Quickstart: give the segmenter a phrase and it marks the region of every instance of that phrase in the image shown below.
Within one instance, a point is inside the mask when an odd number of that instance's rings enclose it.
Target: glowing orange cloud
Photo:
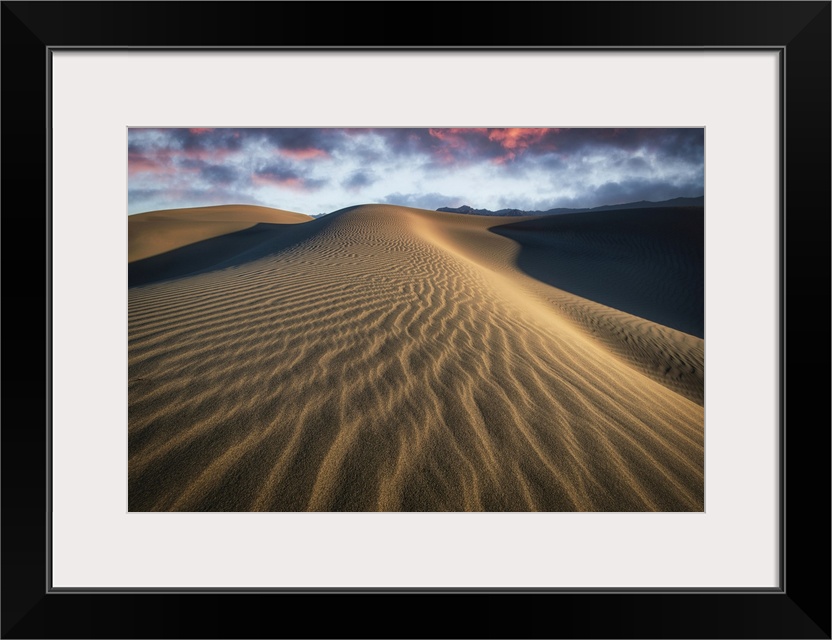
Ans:
[[[454,158],[454,151],[464,149],[474,143],[473,148],[478,147],[477,142],[486,140],[495,144],[506,153],[491,158],[492,162],[499,164],[515,159],[517,155],[534,145],[539,143],[550,133],[559,131],[558,129],[538,128],[497,128],[493,129],[477,128],[448,128],[446,129],[429,129],[429,135],[443,142],[444,146],[434,151],[435,155],[440,161],[450,163]]]
[[[454,157],[453,150],[464,149],[468,144],[466,138],[487,133],[487,129],[479,128],[448,128],[446,129],[428,129],[429,135],[445,143],[445,146],[434,150],[434,154],[437,160],[445,164],[450,164],[454,162]]]
[[[191,134],[200,135],[205,133],[209,133],[214,131],[214,129],[212,128],[190,128],[189,131]]]
[[[483,128],[457,128],[437,129],[429,128],[429,134],[433,137],[455,144],[463,143],[465,134],[480,134],[487,133],[487,129]]]
[[[560,129],[534,128],[508,128],[504,129],[494,129],[489,132],[488,137],[490,141],[498,143],[502,148],[506,150],[505,154],[491,159],[496,164],[503,164],[516,158],[518,153],[521,153],[532,145],[540,142],[548,133],[553,132],[557,133]]]
[[[531,145],[540,141],[552,129],[540,128],[509,128],[505,129],[494,129],[489,132],[488,139],[492,141],[497,142],[505,149],[524,149]]]

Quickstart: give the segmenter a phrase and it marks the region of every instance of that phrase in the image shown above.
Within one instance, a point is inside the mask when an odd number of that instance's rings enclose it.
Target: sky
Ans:
[[[128,214],[164,209],[227,204],[253,204],[316,215],[358,204],[389,203],[431,209],[463,206],[494,210],[510,208],[532,211],[563,207],[580,208],[645,200],[657,201],[680,197],[696,197],[704,194],[704,128],[417,128],[131,128],[128,132]]]

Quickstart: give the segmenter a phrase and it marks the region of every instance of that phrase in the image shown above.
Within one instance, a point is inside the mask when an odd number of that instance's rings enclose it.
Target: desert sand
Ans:
[[[634,210],[541,218],[499,218],[436,212],[390,205],[362,205],[314,219],[299,214],[252,207],[222,207],[141,214],[130,218],[128,491],[130,511],[702,511],[704,507],[704,365],[702,209]]]

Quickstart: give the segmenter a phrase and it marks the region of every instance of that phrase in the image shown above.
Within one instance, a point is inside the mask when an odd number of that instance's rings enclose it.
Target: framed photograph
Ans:
[[[829,354],[830,162],[830,2],[485,3],[456,20],[445,3],[401,3],[408,24],[377,30],[373,3],[2,3],[6,375],[4,384],[2,637],[337,637],[414,636],[830,638],[829,381],[815,361]],[[404,622],[397,633],[374,623],[379,605]],[[303,603],[324,608],[319,621],[300,614]]]
[[[456,513],[704,513],[704,432],[705,128],[395,127],[131,127],[128,131],[128,504],[130,512],[313,512],[333,514],[374,512],[423,514]],[[294,67],[323,62],[321,58],[296,56]],[[324,78],[325,66],[309,73]]]

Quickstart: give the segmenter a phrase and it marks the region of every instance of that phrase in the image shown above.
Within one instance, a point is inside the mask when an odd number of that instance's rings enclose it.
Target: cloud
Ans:
[[[148,157],[139,153],[130,153],[128,157],[128,173],[130,176],[141,173],[162,174],[173,170],[173,167],[166,165],[151,157]]]
[[[457,196],[449,196],[439,193],[434,192],[425,194],[417,193],[409,193],[405,194],[397,192],[386,195],[382,200],[383,203],[394,204],[432,210],[442,207],[456,207],[465,204],[464,198]]]
[[[249,129],[246,135],[266,146],[282,157],[293,160],[317,160],[330,158],[335,151],[343,146],[346,137],[343,130],[337,129],[305,128],[283,128],[279,129]]]
[[[216,165],[207,165],[200,169],[202,178],[208,182],[216,184],[227,185],[235,182],[238,176],[238,170],[232,166]]]
[[[312,147],[297,149],[280,149],[279,152],[282,156],[295,160],[307,160],[325,158],[329,158],[329,153],[325,150]]]
[[[363,187],[369,186],[375,183],[378,180],[372,172],[358,170],[354,172],[346,179],[341,182],[341,184],[344,188],[355,192]]]
[[[656,199],[658,195],[702,195],[704,183],[704,130],[700,128],[609,129],[517,128],[275,128],[189,128],[129,129],[128,134],[128,166],[130,190],[153,189],[188,198],[199,191],[219,197],[221,189],[259,199],[270,189],[278,207],[315,211],[352,205],[357,193],[376,201],[391,201],[428,208],[466,204],[479,208],[550,208],[556,205],[581,207],[608,204],[599,198]]]
[[[254,184],[261,185],[282,187],[302,191],[311,191],[319,189],[325,185],[328,181],[321,179],[315,179],[305,176],[293,166],[288,164],[278,162],[259,167],[254,173],[252,177]]]
[[[553,151],[556,147],[555,138],[561,130],[553,128],[455,128],[441,129],[436,128],[427,130],[431,139],[423,144],[441,164],[468,163],[476,161],[487,161],[499,164],[511,162],[526,153],[537,155]]]
[[[559,197],[542,202],[542,206],[536,207],[542,210],[564,207],[571,208],[589,208],[606,205],[620,204],[645,200],[650,201],[663,201],[678,197],[694,197],[702,195],[704,191],[702,183],[696,180],[673,183],[663,182],[640,178],[607,181],[594,187],[586,187],[578,191],[578,195]]]

